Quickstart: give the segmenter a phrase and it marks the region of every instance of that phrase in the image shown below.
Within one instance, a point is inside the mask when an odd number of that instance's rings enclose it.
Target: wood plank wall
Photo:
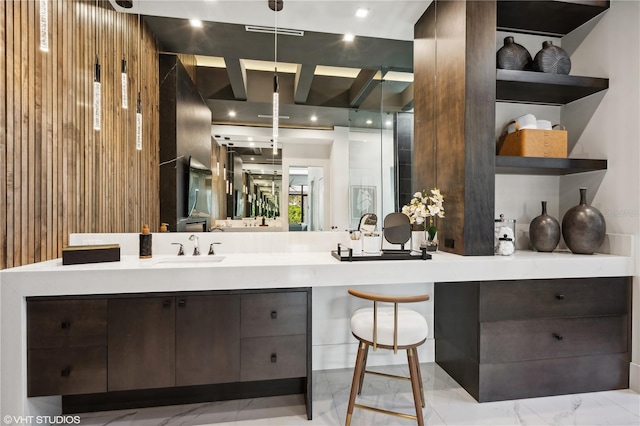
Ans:
[[[39,1],[0,1],[0,169],[0,269],[59,257],[70,232],[137,232],[143,223],[148,223],[153,231],[159,227],[158,176],[158,45],[153,35],[144,25],[138,30],[138,16],[114,12],[107,0],[90,1],[48,0],[49,52],[39,50]],[[93,77],[96,52],[101,66],[102,98],[101,131],[93,131]],[[143,110],[143,150],[135,150],[136,99],[139,83]],[[129,109],[121,108],[121,58],[127,59]]]

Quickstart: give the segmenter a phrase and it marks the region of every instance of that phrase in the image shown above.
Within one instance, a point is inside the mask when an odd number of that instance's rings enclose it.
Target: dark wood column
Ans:
[[[416,189],[439,187],[445,197],[446,218],[437,222],[441,250],[464,255],[492,255],[495,188],[495,143],[494,139],[495,105],[495,47],[496,3],[488,1],[464,1],[435,0],[415,26],[414,58],[415,100],[414,185]]]

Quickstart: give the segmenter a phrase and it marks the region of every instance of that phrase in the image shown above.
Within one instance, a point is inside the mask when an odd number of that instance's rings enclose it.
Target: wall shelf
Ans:
[[[556,1],[523,0],[519,1],[497,1],[497,30],[541,35],[562,36],[567,34],[608,9],[610,1],[606,0],[574,0]]]
[[[496,159],[496,173],[501,174],[517,174],[540,175],[552,175],[559,176],[594,171],[607,170],[607,160],[597,159],[586,159],[564,158],[502,156],[497,154]]]
[[[609,80],[605,78],[586,77],[526,71],[496,69],[496,100],[554,105],[563,105],[609,88]]]

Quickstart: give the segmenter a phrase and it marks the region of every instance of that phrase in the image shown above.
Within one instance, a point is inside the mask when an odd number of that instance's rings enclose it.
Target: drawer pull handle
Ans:
[[[565,299],[565,295],[563,294],[556,294],[556,298],[559,300],[563,300]]]
[[[64,329],[69,329],[71,324],[69,321],[63,321],[61,324],[61,328]]]
[[[185,307],[186,305],[186,300],[182,299],[178,301],[178,306],[181,307]]]
[[[271,311],[271,319],[277,319],[277,311]]]
[[[563,336],[556,333],[554,333],[553,336],[555,338],[559,341],[562,341],[563,340]]]
[[[68,367],[61,371],[61,376],[64,377],[69,377],[71,372],[71,369]]]
[[[169,300],[165,300],[164,302],[163,300],[163,305],[161,305],[165,308],[167,308],[171,306],[171,302]]]
[[[277,356],[274,352],[274,354],[271,354],[271,363],[276,363],[277,361]]]

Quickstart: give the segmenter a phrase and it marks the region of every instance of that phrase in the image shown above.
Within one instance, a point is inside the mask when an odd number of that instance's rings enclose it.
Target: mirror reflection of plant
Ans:
[[[289,223],[302,223],[302,214],[301,197],[298,195],[289,195],[288,215],[288,219]]]
[[[434,188],[428,191],[424,190],[416,193],[408,204],[402,207],[402,212],[409,217],[411,224],[423,225],[429,236],[429,241],[434,241],[437,233],[437,227],[435,222],[435,218],[445,218],[444,203],[444,197],[438,188]]]

